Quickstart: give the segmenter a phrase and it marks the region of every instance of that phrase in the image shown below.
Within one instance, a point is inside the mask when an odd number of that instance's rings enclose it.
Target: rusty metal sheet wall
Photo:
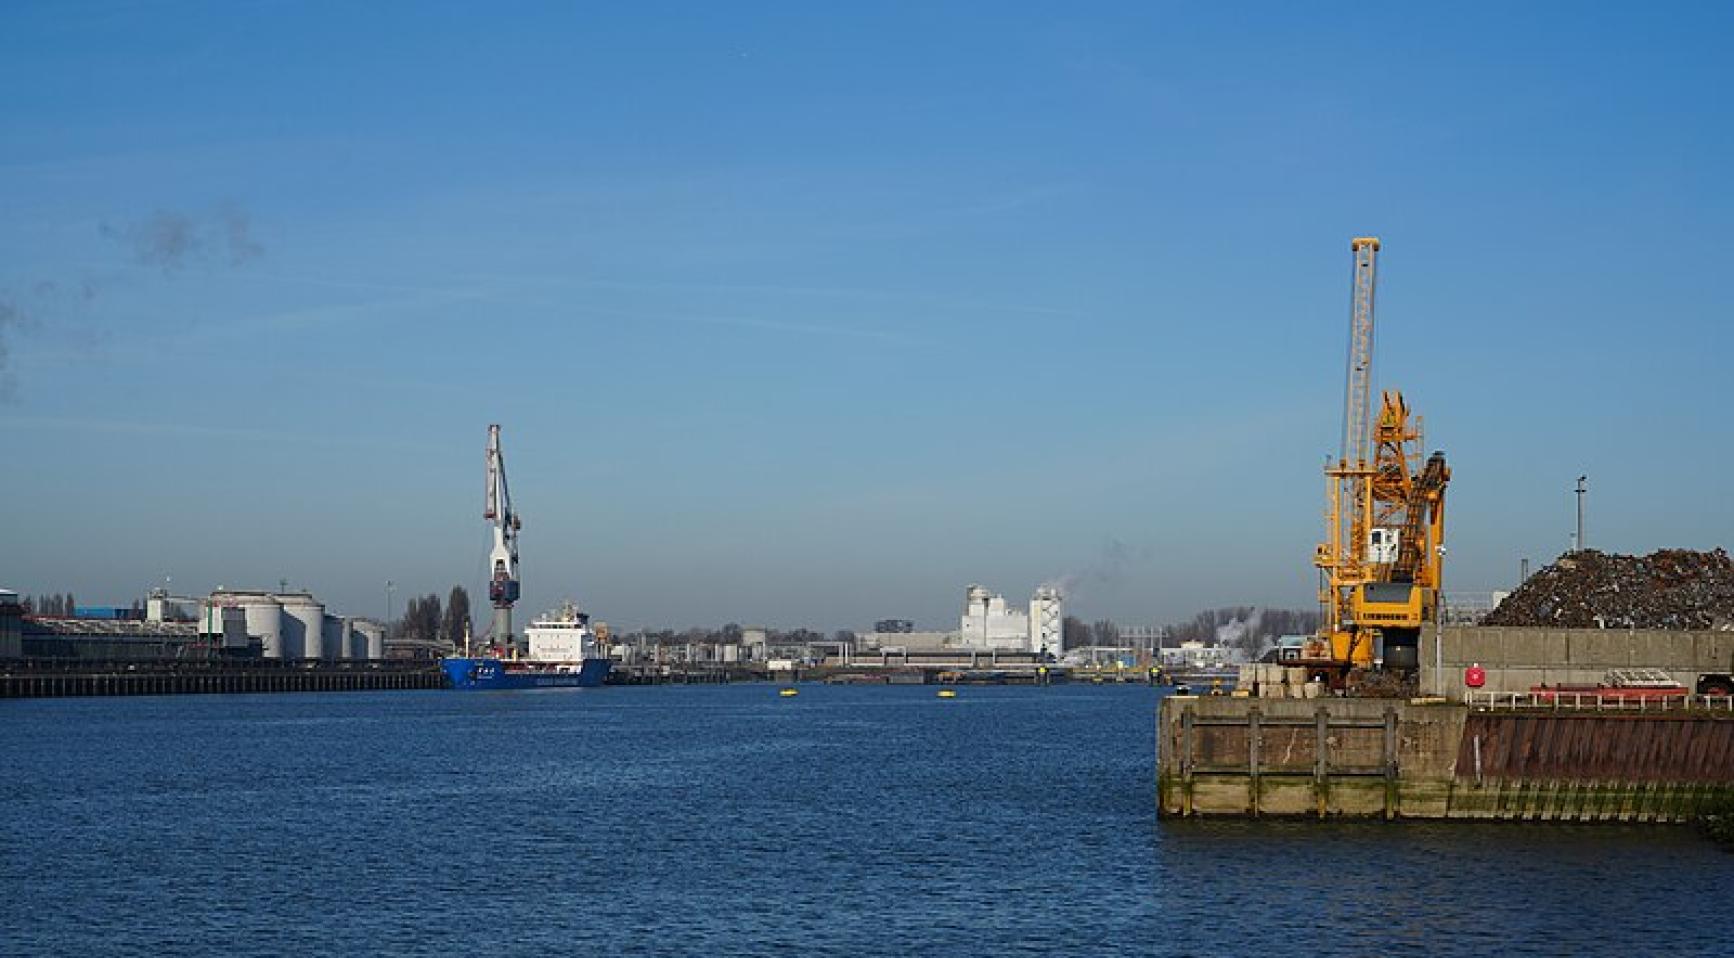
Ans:
[[[1525,779],[1548,778],[1598,780],[1694,782],[1734,782],[1734,720],[1703,716],[1634,716],[1531,714],[1471,714],[1466,721],[1455,770],[1458,777],[1475,777],[1475,741],[1478,737],[1482,777]]]

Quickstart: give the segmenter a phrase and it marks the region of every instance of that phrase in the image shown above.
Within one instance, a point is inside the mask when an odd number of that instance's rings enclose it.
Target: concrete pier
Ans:
[[[1420,653],[1423,693],[1464,699],[1463,671],[1472,665],[1483,668],[1486,691],[1523,692],[1537,685],[1594,684],[1602,680],[1609,668],[1660,668],[1689,689],[1703,673],[1728,673],[1734,669],[1734,631],[1696,631],[1567,629],[1449,626],[1422,631]]]
[[[1373,699],[1282,700],[1221,697],[1170,697],[1161,702],[1157,726],[1159,814],[1165,817],[1263,817],[1687,822],[1701,811],[1734,799],[1734,711],[1725,706],[1647,714],[1560,710],[1474,710],[1462,704]]]

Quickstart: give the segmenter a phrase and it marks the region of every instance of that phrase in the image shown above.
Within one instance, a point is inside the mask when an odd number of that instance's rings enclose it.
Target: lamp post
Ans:
[[[1584,498],[1587,490],[1586,485],[1587,476],[1579,475],[1575,489],[1577,510],[1576,517],[1575,549],[1581,550],[1587,547],[1584,536]]]

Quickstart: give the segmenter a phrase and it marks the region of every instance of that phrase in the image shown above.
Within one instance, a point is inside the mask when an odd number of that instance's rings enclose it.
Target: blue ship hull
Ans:
[[[455,658],[442,659],[442,666],[452,688],[460,690],[506,690],[548,688],[585,688],[601,686],[610,672],[611,662],[606,659],[585,659],[578,670],[559,670],[522,663],[507,663],[497,658]]]

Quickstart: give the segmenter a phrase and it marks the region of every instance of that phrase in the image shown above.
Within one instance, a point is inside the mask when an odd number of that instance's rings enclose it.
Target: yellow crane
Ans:
[[[1327,467],[1327,539],[1315,548],[1314,563],[1319,573],[1320,630],[1303,649],[1302,663],[1338,682],[1352,670],[1374,666],[1376,650],[1382,645],[1382,665],[1389,670],[1410,671],[1417,669],[1420,628],[1437,619],[1444,550],[1444,496],[1451,473],[1441,452],[1422,460],[1423,425],[1398,391],[1384,391],[1376,419],[1371,410],[1374,314],[1379,238],[1358,236],[1350,243],[1354,257],[1350,332],[1341,455]]]

